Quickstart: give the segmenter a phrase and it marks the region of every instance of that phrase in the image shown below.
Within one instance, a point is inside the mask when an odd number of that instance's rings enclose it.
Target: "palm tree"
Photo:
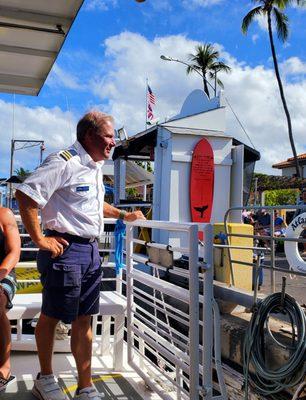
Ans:
[[[275,26],[278,38],[284,43],[288,37],[289,27],[288,18],[283,11],[287,6],[294,2],[298,4],[302,4],[302,0],[298,0],[294,1],[290,0],[252,0],[256,3],[260,4],[260,5],[251,10],[243,19],[242,26],[242,32],[246,34],[251,23],[256,16],[262,15],[267,18],[269,38],[273,60],[275,72],[280,94],[287,121],[289,138],[295,162],[296,172],[296,176],[300,178],[300,172],[298,160],[295,146],[293,136],[291,120],[285,97],[282,82],[279,71],[278,63],[275,48],[272,27],[272,17]]]
[[[189,54],[188,58],[193,64],[188,65],[186,70],[187,74],[197,71],[202,76],[203,80],[204,91],[210,99],[210,95],[207,82],[207,74],[211,79],[215,77],[215,89],[217,84],[223,88],[223,84],[220,79],[217,79],[217,72],[222,71],[228,73],[231,71],[231,68],[224,63],[219,60],[219,52],[210,44],[206,44],[202,45],[196,45],[196,54]]]

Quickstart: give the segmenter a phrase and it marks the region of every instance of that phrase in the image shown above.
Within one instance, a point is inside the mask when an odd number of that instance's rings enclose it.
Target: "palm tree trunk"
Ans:
[[[203,79],[204,91],[207,95],[210,100],[210,96],[208,87],[206,79],[206,76],[204,71],[202,71]]]
[[[268,28],[270,43],[272,54],[275,72],[279,88],[280,95],[285,113],[287,121],[289,138],[294,158],[296,171],[296,177],[300,178],[300,170],[296,150],[293,137],[292,127],[291,120],[284,93],[283,87],[279,71],[277,59],[275,49],[272,31],[271,14],[271,10],[268,13]]]

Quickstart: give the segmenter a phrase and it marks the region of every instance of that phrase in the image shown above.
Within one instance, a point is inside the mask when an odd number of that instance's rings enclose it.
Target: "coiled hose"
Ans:
[[[249,384],[254,388],[255,392],[264,396],[273,395],[287,388],[295,386],[305,375],[306,347],[306,319],[304,311],[296,301],[289,294],[275,293],[258,302],[255,308],[246,333],[243,350],[244,371],[245,385],[245,399],[248,400],[248,392]],[[281,313],[288,316],[291,324],[292,334],[292,346],[286,346],[276,340],[268,326],[270,314],[276,314]],[[268,368],[266,361],[269,357],[269,353],[265,347],[265,340],[266,332],[273,339],[276,344],[290,351],[288,362],[277,369]],[[252,365],[255,373],[249,374],[249,369]]]

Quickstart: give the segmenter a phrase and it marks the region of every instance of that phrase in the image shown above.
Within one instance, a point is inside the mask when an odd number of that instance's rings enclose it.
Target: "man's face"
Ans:
[[[102,125],[98,134],[94,134],[88,135],[87,150],[90,155],[94,161],[99,161],[109,159],[111,150],[115,145],[115,137],[114,130],[113,126],[111,122],[107,121]]]

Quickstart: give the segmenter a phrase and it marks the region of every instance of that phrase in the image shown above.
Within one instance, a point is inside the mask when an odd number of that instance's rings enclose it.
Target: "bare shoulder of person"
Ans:
[[[15,217],[12,211],[8,208],[0,208],[0,222],[3,229],[11,230],[12,229],[16,229],[17,227],[17,225]]]

